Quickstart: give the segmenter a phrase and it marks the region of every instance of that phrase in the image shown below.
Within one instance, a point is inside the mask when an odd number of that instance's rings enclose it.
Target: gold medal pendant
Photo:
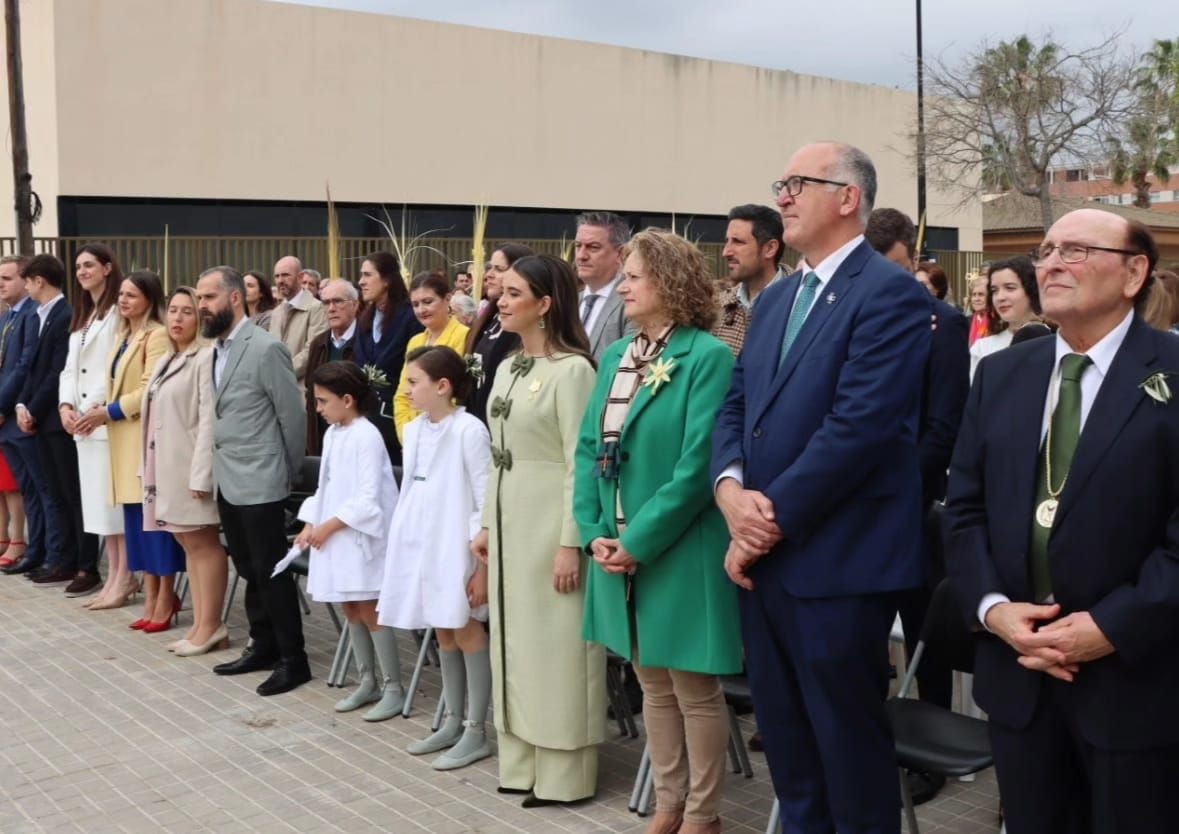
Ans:
[[[1058,500],[1053,498],[1049,498],[1040,503],[1036,509],[1035,517],[1038,524],[1042,527],[1047,529],[1051,529],[1053,525],[1058,506]]]

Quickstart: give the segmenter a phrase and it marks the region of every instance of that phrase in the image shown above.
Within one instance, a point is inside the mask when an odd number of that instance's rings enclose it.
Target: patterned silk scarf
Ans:
[[[595,473],[597,477],[617,480],[619,469],[619,440],[633,402],[645,378],[646,367],[660,356],[670,339],[676,326],[670,325],[654,340],[639,332],[633,339],[623,357],[615,374],[602,416],[601,444]],[[616,489],[616,518],[619,534],[626,528],[620,498],[620,491]]]

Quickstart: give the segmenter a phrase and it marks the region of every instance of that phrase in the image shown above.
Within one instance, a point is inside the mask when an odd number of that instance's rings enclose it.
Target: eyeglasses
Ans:
[[[1058,245],[1049,243],[1045,243],[1030,252],[1031,258],[1037,263],[1041,263],[1047,260],[1053,252],[1057,251],[1062,262],[1068,264],[1074,264],[1086,261],[1091,251],[1100,251],[1132,256],[1136,256],[1146,254],[1141,252],[1117,248],[1066,243]]]
[[[783,180],[775,181],[771,186],[771,190],[775,198],[779,197],[784,189],[790,197],[797,197],[802,191],[804,186],[808,183],[830,185],[842,187],[850,183],[799,175],[795,175]]]

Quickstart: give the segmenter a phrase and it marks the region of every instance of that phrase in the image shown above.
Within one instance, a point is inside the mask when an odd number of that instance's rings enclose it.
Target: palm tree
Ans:
[[[1120,136],[1110,138],[1108,146],[1113,177],[1117,184],[1131,183],[1135,191],[1134,205],[1149,209],[1152,183],[1149,177],[1153,175],[1157,183],[1166,184],[1170,178],[1170,168],[1179,162],[1179,38],[1172,40],[1157,40],[1150,51],[1143,57],[1134,86],[1137,103],[1134,113],[1125,125]]]

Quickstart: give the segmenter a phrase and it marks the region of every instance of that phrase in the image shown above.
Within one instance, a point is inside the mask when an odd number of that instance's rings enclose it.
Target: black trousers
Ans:
[[[916,677],[920,699],[947,709],[952,709],[953,670],[945,658],[927,646],[917,669]],[[925,616],[932,598],[932,590],[927,586],[902,592],[898,608],[904,631],[906,649],[910,660],[918,644]]]
[[[239,577],[246,582],[245,605],[254,650],[264,656],[278,657],[284,661],[306,663],[300,608],[293,575],[288,570],[271,579],[272,570],[288,549],[284,528],[285,523],[283,501],[254,505],[235,505],[218,496],[219,513],[229,552]]]
[[[993,751],[1008,834],[1120,834],[1175,831],[1177,826],[1172,793],[1179,781],[1179,748],[1174,746],[1149,750],[1114,751],[1097,749],[1084,740],[1062,688],[1074,685],[1045,679],[1031,724],[1018,731],[989,722]]]
[[[63,431],[37,433],[36,442],[42,466],[41,471],[48,490],[51,506],[46,514],[47,534],[49,549],[47,564],[52,567],[63,567],[94,574],[98,572],[99,539],[97,535],[85,533],[83,525],[81,490],[76,443],[73,437]],[[89,489],[109,489],[109,484],[88,484]],[[56,525],[58,529],[52,530],[50,525]]]

